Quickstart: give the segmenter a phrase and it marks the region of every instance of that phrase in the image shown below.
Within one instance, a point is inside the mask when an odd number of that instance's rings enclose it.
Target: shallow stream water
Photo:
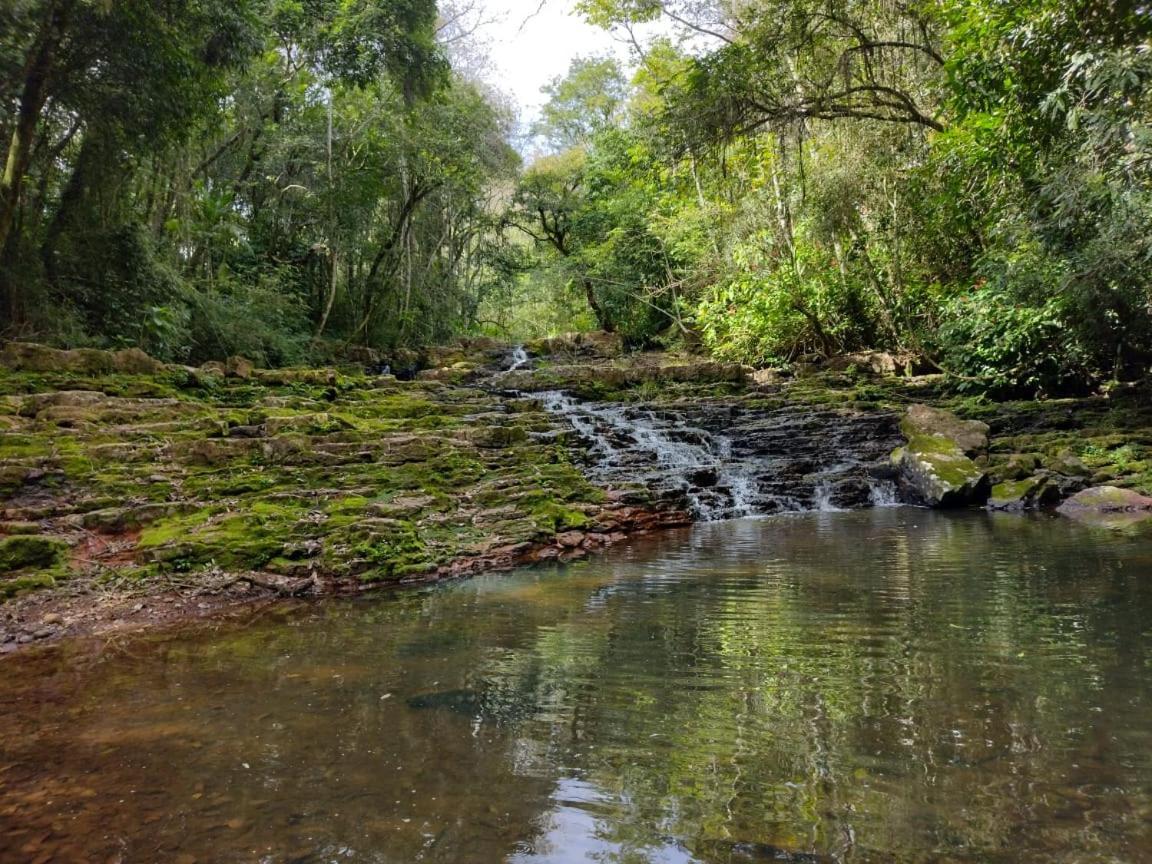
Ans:
[[[1055,519],[878,509],[713,523],[637,541],[587,561],[353,601],[286,607],[249,621],[110,647],[95,657],[77,648],[0,662],[0,862],[512,862],[520,864],[583,862],[1152,862],[1152,540],[1109,534]]]

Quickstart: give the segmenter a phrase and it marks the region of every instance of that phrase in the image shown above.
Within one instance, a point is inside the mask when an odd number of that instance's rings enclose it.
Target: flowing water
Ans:
[[[505,371],[515,371],[526,365],[529,361],[529,357],[523,346],[517,346],[512,349],[510,356],[510,364]]]
[[[1152,862],[1152,540],[1088,530],[1068,521],[888,508],[711,523],[656,536],[565,567],[532,569],[389,596],[293,607],[248,621],[109,649],[94,658],[77,650],[0,662],[0,862],[409,862],[551,864],[575,862]]]
[[[538,394],[545,409],[564,418],[584,441],[590,458],[589,473],[600,482],[635,483],[650,488],[657,485],[676,494],[682,494],[694,515],[705,520],[753,515],[757,511],[752,494],[753,483],[750,464],[733,459],[731,439],[684,423],[679,416],[664,418],[647,408],[581,401],[559,390]]]
[[[895,426],[887,415],[856,415],[791,406],[769,411],[746,411],[725,417],[714,405],[666,408],[580,400],[560,390],[535,394],[547,411],[563,419],[578,436],[589,476],[605,486],[639,486],[690,511],[697,519],[708,521],[785,512],[846,510],[861,506],[886,506],[896,503],[896,487],[886,475],[889,453],[899,439],[893,437]],[[705,427],[721,415],[723,429]]]

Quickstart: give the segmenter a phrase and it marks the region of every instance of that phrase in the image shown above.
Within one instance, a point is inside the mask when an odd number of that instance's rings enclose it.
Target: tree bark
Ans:
[[[594,287],[591,280],[584,276],[582,281],[587,301],[601,329],[605,332],[609,333],[614,332],[614,325],[610,318],[606,313],[595,294]]]
[[[3,173],[0,177],[0,261],[6,265],[9,257],[9,242],[19,207],[25,175],[28,169],[37,129],[48,94],[49,84],[55,58],[74,0],[57,0],[49,4],[38,32],[25,60],[19,110],[8,146]],[[19,323],[23,316],[22,300],[7,267],[0,265],[0,291],[3,295],[4,312],[9,323]]]

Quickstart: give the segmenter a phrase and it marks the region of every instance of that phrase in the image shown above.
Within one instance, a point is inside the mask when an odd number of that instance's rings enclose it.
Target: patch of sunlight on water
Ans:
[[[392,596],[296,607],[265,618],[137,644],[93,658],[73,651],[0,663],[0,860],[76,862],[508,862],[512,864],[793,862],[1103,862],[1152,860],[1152,539],[1088,530],[1066,521],[886,508],[716,523],[637,541],[588,562],[498,575]]]

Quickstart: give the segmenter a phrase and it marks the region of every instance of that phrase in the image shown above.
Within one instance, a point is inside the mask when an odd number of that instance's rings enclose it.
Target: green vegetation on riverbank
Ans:
[[[0,377],[0,481],[3,485],[0,548],[4,593],[79,577],[98,585],[193,584],[208,588],[219,575],[258,571],[291,581],[302,577],[371,582],[433,577],[468,559],[509,559],[572,528],[612,532],[603,495],[571,464],[548,416],[532,400],[504,400],[479,389],[428,380],[404,382],[350,370],[241,370],[228,376],[202,369],[160,366],[149,372],[109,373],[98,371],[117,357],[93,351],[81,356],[26,346],[17,365],[60,363],[59,371],[3,370]]]
[[[15,110],[0,128],[0,335],[74,346],[139,347],[166,361],[197,363],[242,354],[265,366],[364,361],[478,332],[522,340],[571,329],[614,329],[632,345],[701,348],[718,360],[769,366],[869,349],[888,350],[906,365],[945,370],[958,390],[1014,398],[1082,395],[1146,375],[1152,356],[1152,254],[1151,15],[1135,2],[939,0],[931,3],[777,0],[762,3],[584,0],[577,7],[591,22],[636,38],[636,26],[662,17],[665,35],[636,45],[631,70],[606,58],[582,58],[550,86],[526,165],[512,147],[513,121],[477,70],[464,63],[474,8],[448,1],[316,3],[304,13],[292,3],[23,0],[0,19],[0,99]]]

